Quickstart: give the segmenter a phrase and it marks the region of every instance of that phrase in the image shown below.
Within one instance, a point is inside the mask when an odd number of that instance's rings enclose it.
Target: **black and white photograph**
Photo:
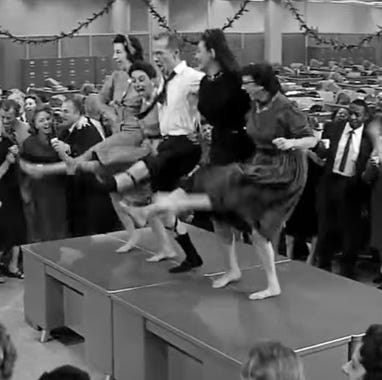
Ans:
[[[382,1],[364,0],[0,0],[0,380],[382,380]]]

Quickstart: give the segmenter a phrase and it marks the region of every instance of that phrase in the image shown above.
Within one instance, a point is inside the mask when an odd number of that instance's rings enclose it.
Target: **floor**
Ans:
[[[13,380],[38,379],[43,372],[65,364],[69,364],[77,366],[89,372],[93,380],[98,380],[103,379],[103,375],[88,367],[83,358],[83,346],[78,336],[63,334],[59,339],[51,340],[44,344],[39,343],[39,332],[34,330],[24,322],[23,315],[23,281],[15,279],[8,279],[7,284],[0,284],[0,321],[7,327],[16,346],[18,351],[18,359],[14,375]],[[376,286],[372,281],[377,274],[377,265],[369,260],[361,260],[358,266],[358,273],[361,281],[370,286]]]

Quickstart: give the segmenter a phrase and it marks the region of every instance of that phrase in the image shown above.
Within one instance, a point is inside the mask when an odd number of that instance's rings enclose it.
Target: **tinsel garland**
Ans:
[[[84,21],[79,22],[77,27],[76,27],[69,32],[62,32],[56,35],[48,37],[40,38],[19,37],[14,35],[9,30],[3,29],[0,25],[0,36],[8,37],[11,41],[22,44],[36,45],[50,43],[55,43],[65,38],[73,38],[77,34],[83,29],[89,27],[90,24],[100,17],[108,13],[116,0],[108,0],[105,6],[99,11],[94,13]]]
[[[320,35],[317,29],[308,26],[299,10],[294,6],[291,0],[284,0],[284,4],[298,22],[300,26],[300,30],[302,31],[304,35],[310,36],[316,42],[320,45],[327,45],[336,50],[351,50],[360,48],[366,44],[366,43],[370,43],[373,39],[382,37],[382,26],[376,26],[380,29],[373,34],[369,34],[360,39],[359,44],[347,44],[337,39],[333,38],[326,38]]]

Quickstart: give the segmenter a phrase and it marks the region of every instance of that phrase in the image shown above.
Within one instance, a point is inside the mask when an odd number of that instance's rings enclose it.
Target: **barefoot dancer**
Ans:
[[[241,88],[242,82],[239,65],[236,60],[228,45],[223,31],[219,29],[209,29],[204,32],[198,45],[196,57],[199,62],[199,67],[208,74],[201,81],[199,93],[199,102],[198,107],[201,115],[205,117],[208,123],[213,126],[211,145],[209,155],[209,162],[211,166],[221,166],[243,161],[252,155],[254,146],[245,129],[246,122],[245,117],[250,108],[250,100],[248,94]],[[229,264],[229,269],[225,274],[214,281],[213,288],[222,288],[232,281],[238,281],[241,277],[241,272],[237,260],[235,246],[235,228],[215,218],[213,222],[215,231],[218,236],[222,250],[227,257]]]
[[[274,252],[271,242],[296,205],[305,185],[307,174],[307,163],[305,149],[316,146],[316,140],[304,116],[280,91],[280,85],[271,66],[267,64],[249,65],[243,69],[243,86],[253,101],[253,107],[250,113],[247,131],[256,144],[256,151],[252,158],[244,164],[232,164],[228,166],[212,168],[199,178],[205,193],[188,195],[180,188],[166,198],[162,198],[156,203],[145,208],[141,215],[146,216],[170,210],[178,213],[188,210],[213,210],[221,217],[240,228],[246,228],[254,232],[254,243],[262,261],[267,276],[267,289],[251,294],[249,298],[255,300],[279,295],[281,291],[274,262]]]
[[[203,74],[189,67],[180,59],[181,40],[176,34],[159,34],[154,39],[154,60],[166,79],[163,88],[155,99],[158,103],[160,127],[163,140],[158,147],[156,156],[149,156],[131,166],[126,172],[122,172],[109,179],[104,186],[110,191],[124,192],[134,188],[143,181],[150,179],[154,191],[172,191],[177,187],[181,178],[193,170],[198,163],[201,155],[201,150],[199,145],[192,137],[196,131],[196,125],[197,115],[190,103],[190,98],[198,93],[200,82]],[[175,225],[176,240],[185,252],[187,258],[178,266],[170,269],[171,273],[185,272],[202,265],[202,261],[188,235],[186,225],[178,220]],[[165,258],[159,253],[158,260]]]

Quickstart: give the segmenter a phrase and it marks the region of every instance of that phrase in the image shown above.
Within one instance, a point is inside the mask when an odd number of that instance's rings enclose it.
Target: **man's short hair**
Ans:
[[[21,107],[19,103],[12,99],[7,99],[2,103],[1,108],[1,109],[7,112],[13,109],[15,112],[15,116],[19,118]]]
[[[182,51],[184,44],[184,42],[180,35],[176,33],[165,32],[161,32],[153,37],[154,41],[160,40],[163,39],[167,39],[167,47],[172,50],[177,50]]]
[[[72,103],[76,111],[80,113],[80,115],[84,115],[85,113],[85,108],[84,104],[85,98],[83,95],[76,94],[76,95],[69,96],[63,103],[70,102]]]
[[[364,108],[366,116],[367,115],[371,114],[370,113],[370,111],[368,106],[366,102],[362,99],[356,99],[349,104],[352,104],[358,106],[360,106]]]

